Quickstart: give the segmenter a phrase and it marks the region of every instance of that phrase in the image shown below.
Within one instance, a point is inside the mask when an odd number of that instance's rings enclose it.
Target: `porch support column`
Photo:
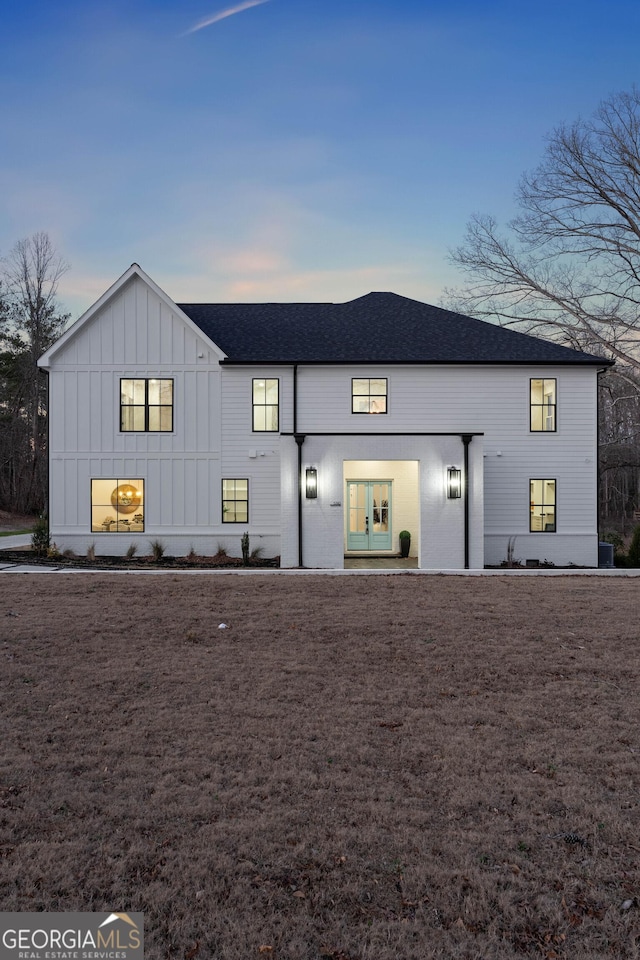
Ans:
[[[470,542],[469,529],[469,445],[473,438],[473,434],[462,434],[461,437],[463,443],[464,449],[463,487],[464,507],[464,565],[465,569],[469,569]]]

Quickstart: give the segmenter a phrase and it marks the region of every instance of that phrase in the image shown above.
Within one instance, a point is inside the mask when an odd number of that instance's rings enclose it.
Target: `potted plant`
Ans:
[[[399,534],[400,544],[400,551],[401,557],[405,558],[409,556],[411,537],[410,532],[406,530],[401,530]]]

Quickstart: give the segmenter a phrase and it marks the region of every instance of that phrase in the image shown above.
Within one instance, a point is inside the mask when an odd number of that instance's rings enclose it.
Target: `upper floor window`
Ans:
[[[530,479],[530,532],[556,532],[556,479]]]
[[[533,433],[543,431],[556,432],[556,378],[549,379],[530,379],[530,428]]]
[[[352,378],[352,413],[381,414],[387,414],[387,378]]]
[[[121,379],[120,420],[121,432],[171,432],[173,428],[173,379]]]
[[[252,382],[252,403],[253,407],[252,428],[254,432],[277,432],[279,428],[279,382],[278,378],[268,379],[255,378]]]

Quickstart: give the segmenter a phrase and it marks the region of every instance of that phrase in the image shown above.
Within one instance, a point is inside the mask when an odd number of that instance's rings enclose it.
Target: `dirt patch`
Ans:
[[[587,578],[520,579],[393,576],[157,576],[33,574],[0,577],[0,692],[4,735],[0,787],[0,899],[4,910],[142,910],[149,958],[240,959],[265,956],[290,960],[422,960],[426,958],[630,958],[638,956],[640,706],[636,582]]]

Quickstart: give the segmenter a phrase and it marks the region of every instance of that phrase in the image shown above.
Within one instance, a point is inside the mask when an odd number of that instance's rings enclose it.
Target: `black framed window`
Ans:
[[[171,432],[173,428],[173,379],[157,378],[123,378],[120,382],[120,428],[122,432]]]
[[[222,479],[222,521],[225,523],[248,523],[248,479]]]
[[[530,432],[555,432],[556,428],[557,382],[555,378],[531,378],[530,383]]]
[[[140,478],[101,478],[91,480],[91,531],[108,533],[119,532],[144,532],[144,513],[145,509],[144,480]]]
[[[387,414],[388,383],[387,378],[352,378],[352,414]]]
[[[257,432],[279,432],[279,380],[275,378],[253,378],[252,383],[252,431]]]
[[[556,532],[556,479],[530,479],[530,532]]]

